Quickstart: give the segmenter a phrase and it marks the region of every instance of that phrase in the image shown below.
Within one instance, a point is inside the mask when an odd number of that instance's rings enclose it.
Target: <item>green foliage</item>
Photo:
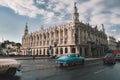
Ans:
[[[1,48],[5,48],[5,46],[6,48],[5,43],[1,43]]]

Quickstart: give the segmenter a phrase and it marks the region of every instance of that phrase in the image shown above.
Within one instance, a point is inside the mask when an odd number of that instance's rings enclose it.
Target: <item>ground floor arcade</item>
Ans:
[[[60,56],[67,53],[76,53],[82,55],[80,56],[89,57],[96,57],[101,56],[105,54],[105,46],[97,46],[93,47],[88,45],[79,45],[77,46],[72,45],[68,46],[64,46],[50,47],[52,48],[48,47],[42,47],[30,48],[26,48],[22,49],[22,53],[24,53],[21,55],[32,55],[41,56],[39,55],[46,56],[53,55]]]

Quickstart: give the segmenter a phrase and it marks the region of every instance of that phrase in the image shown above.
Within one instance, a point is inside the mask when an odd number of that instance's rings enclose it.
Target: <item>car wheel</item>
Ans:
[[[7,75],[14,76],[16,72],[16,69],[15,68],[11,68],[7,70]]]
[[[105,63],[107,62],[103,61],[104,64],[107,64]]]
[[[116,61],[113,63],[116,64]]]
[[[72,63],[68,63],[69,68],[71,65],[72,67]]]
[[[60,63],[60,67],[63,67],[63,63]]]
[[[84,60],[82,60],[81,64],[83,65],[84,64]]]

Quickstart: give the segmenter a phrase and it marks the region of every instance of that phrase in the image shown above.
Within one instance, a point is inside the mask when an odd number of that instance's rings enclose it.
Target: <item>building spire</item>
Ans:
[[[28,28],[27,24],[29,23],[26,23],[25,29],[29,29]]]
[[[76,2],[74,2],[74,7],[76,7]]]
[[[77,13],[77,9],[76,4],[78,3],[74,2],[74,13]]]
[[[78,3],[74,2],[74,6],[73,15],[73,23],[78,23],[79,21],[79,13],[78,13],[76,4]]]
[[[105,32],[105,29],[103,23],[102,26],[102,31]]]
[[[25,30],[24,31],[24,35],[27,35],[28,33],[28,27],[26,22]]]

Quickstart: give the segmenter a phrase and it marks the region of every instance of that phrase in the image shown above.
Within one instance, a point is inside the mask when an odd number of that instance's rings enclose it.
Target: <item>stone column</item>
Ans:
[[[71,51],[71,48],[70,47],[66,47],[68,48],[68,53],[72,52]]]
[[[58,46],[58,58],[60,55],[60,48]]]
[[[63,28],[63,44],[64,46],[65,36],[65,30]]]
[[[100,52],[100,47],[98,50],[99,57],[101,55]]]
[[[76,53],[79,54],[79,47],[78,46],[74,47],[76,48]]]
[[[65,47],[62,47],[63,51],[63,54],[65,54]]]
[[[80,29],[78,29],[78,44],[80,44]]]
[[[41,46],[43,46],[43,36],[44,38],[43,34],[44,33],[40,34],[42,35],[41,43],[42,42]]]
[[[51,37],[52,39],[51,34],[51,30],[49,33],[49,44],[51,47]]]
[[[80,36],[80,43],[82,43],[83,39],[83,31],[81,29]]]
[[[56,55],[56,48],[55,47],[53,48],[54,52],[53,55]]]
[[[89,47],[88,48],[89,56],[92,57],[91,45],[91,43],[88,44]]]
[[[72,32],[70,31],[72,31],[70,27],[68,30],[68,43],[66,44],[71,44],[72,42]]]
[[[58,45],[60,45],[60,44],[61,40],[60,42],[61,37],[60,32],[61,34],[61,30],[59,30],[59,40]]]
[[[81,46],[82,50],[82,56],[85,56],[85,49],[82,47]]]

